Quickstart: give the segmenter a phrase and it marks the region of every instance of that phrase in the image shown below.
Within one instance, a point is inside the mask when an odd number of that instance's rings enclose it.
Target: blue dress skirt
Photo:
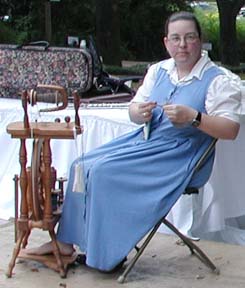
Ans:
[[[113,269],[134,247],[159,220],[162,216],[166,215],[188,185],[195,185],[201,187],[207,180],[211,173],[213,156],[209,160],[199,174],[192,177],[194,166],[211,141],[211,137],[190,125],[179,127],[174,126],[165,115],[162,107],[156,107],[153,112],[150,136],[148,140],[144,140],[142,127],[130,133],[124,135],[94,150],[75,160],[70,170],[70,174],[66,193],[63,213],[60,222],[57,236],[60,241],[77,245],[86,255],[87,266],[106,271]],[[206,91],[215,71],[212,71],[201,81],[195,80],[187,86],[173,87],[165,72],[159,71],[160,85],[156,85],[150,99],[162,104],[171,94],[171,102],[190,106],[205,113],[204,106]],[[73,186],[77,164],[83,168],[84,191],[74,191]],[[161,99],[159,91],[164,91],[165,96]]]

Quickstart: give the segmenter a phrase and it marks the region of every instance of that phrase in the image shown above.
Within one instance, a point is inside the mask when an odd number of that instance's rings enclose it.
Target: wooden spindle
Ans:
[[[74,101],[75,117],[75,126],[76,128],[80,128],[80,118],[78,112],[80,105],[80,96],[79,96],[77,91],[74,91],[73,95]]]

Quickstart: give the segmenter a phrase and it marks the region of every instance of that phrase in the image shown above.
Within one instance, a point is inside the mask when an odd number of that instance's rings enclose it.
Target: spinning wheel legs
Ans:
[[[8,124],[6,129],[12,138],[19,139],[20,141],[19,161],[20,165],[20,176],[14,178],[15,184],[15,197],[16,201],[15,210],[16,224],[15,237],[16,243],[6,276],[11,277],[15,262],[17,257],[36,260],[59,272],[62,278],[66,276],[66,268],[68,264],[75,261],[76,256],[66,257],[61,256],[55,235],[55,226],[58,221],[61,214],[61,207],[63,200],[63,184],[66,179],[62,178],[56,179],[56,170],[51,166],[52,158],[50,144],[51,139],[74,139],[74,128],[77,135],[82,133],[83,129],[80,125],[80,121],[78,112],[80,103],[80,97],[75,90],[74,95],[75,122],[70,123],[46,122],[29,122],[28,111],[27,106],[30,101],[29,92],[24,91],[21,98],[24,115],[23,121]],[[43,256],[27,255],[24,248],[28,245],[28,238],[33,228],[39,228],[43,230],[48,231],[53,245],[53,255],[47,256]],[[48,110],[49,112],[64,109],[67,104],[67,95],[64,88],[59,86],[39,85],[40,88],[56,90],[64,96],[62,99],[63,105]],[[34,138],[32,151],[31,168],[26,168],[27,162],[26,140]],[[20,215],[18,215],[18,185],[19,184],[21,193],[20,204]],[[52,205],[52,194],[57,201]],[[55,182],[59,183],[58,189],[55,189]],[[33,105],[38,98],[35,98],[35,101],[31,101]]]
[[[12,272],[15,265],[16,259],[18,257],[20,250],[22,241],[25,235],[25,231],[20,231],[19,236],[19,237],[14,248],[11,260],[8,266],[8,271],[7,269],[6,275],[8,278],[12,277]]]
[[[56,170],[51,165],[51,153],[49,143],[49,139],[44,139],[34,139],[33,144],[31,167],[29,168],[25,168],[26,156],[24,152],[25,148],[22,140],[21,156],[22,164],[22,181],[25,185],[21,185],[21,192],[23,197],[21,199],[21,214],[17,221],[18,237],[16,244],[14,248],[11,260],[6,273],[7,277],[11,277],[14,266],[17,258],[28,259],[38,261],[58,272],[62,278],[65,278],[67,273],[67,266],[75,261],[76,257],[75,253],[70,256],[61,256],[54,229],[61,213],[61,209],[60,205],[63,199],[63,184],[66,179],[56,179]],[[39,228],[48,232],[50,236],[53,249],[53,255],[43,255],[43,256],[27,254],[25,249],[28,244],[28,239],[33,228]],[[52,205],[52,194],[55,194],[58,199],[56,205]],[[55,187],[57,180],[59,185],[59,189],[55,189]],[[18,186],[15,178],[15,187]]]
[[[57,263],[57,267],[59,271],[61,277],[64,278],[66,277],[66,273],[62,259],[60,253],[58,245],[56,240],[56,236],[53,230],[51,230],[50,229],[49,234],[52,240],[53,252],[54,255]]]

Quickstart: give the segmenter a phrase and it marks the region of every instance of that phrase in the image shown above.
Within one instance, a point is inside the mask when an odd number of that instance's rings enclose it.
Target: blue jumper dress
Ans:
[[[214,155],[210,157],[201,172],[192,177],[194,166],[213,138],[190,125],[179,127],[173,125],[165,115],[162,107],[156,107],[153,112],[150,136],[148,140],[144,140],[142,127],[134,131],[117,138],[75,160],[71,167],[62,216],[59,225],[57,237],[59,241],[78,245],[86,255],[87,265],[100,270],[108,271],[114,268],[119,262],[123,260],[134,247],[159,220],[162,216],[166,215],[181,195],[187,186],[192,185],[200,187],[208,180],[212,167]],[[205,113],[205,101],[208,87],[213,79],[222,73],[215,65],[205,72],[201,80],[196,78],[184,85],[173,85],[164,69],[159,69],[156,82],[149,100],[157,101],[160,105],[167,102],[186,105]],[[85,188],[83,192],[74,192],[73,187],[75,168],[78,163],[83,167]]]

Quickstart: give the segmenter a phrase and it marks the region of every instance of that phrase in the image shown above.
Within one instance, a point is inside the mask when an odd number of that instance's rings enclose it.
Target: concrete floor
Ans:
[[[83,287],[90,288],[94,287],[103,288],[127,287],[134,288],[150,287],[183,288],[208,288],[212,287],[219,288],[231,288],[245,287],[245,247],[231,245],[215,242],[201,241],[197,243],[210,257],[220,269],[221,273],[217,275],[213,273],[196,257],[191,255],[188,249],[182,245],[179,245],[176,237],[159,233],[155,237],[145,251],[128,276],[127,281],[123,284],[117,283],[117,279],[120,273],[110,274],[104,274],[84,266],[75,266],[69,269],[66,279],[60,278],[59,274],[49,269],[34,261],[22,261],[18,260],[14,269],[12,278],[7,278],[5,274],[12,252],[14,245],[14,230],[13,223],[1,221],[0,226],[0,288],[15,288],[41,288],[45,287],[50,288],[60,287],[67,288],[72,288]],[[30,246],[36,246],[48,240],[48,233],[35,229],[32,234],[29,243]]]

